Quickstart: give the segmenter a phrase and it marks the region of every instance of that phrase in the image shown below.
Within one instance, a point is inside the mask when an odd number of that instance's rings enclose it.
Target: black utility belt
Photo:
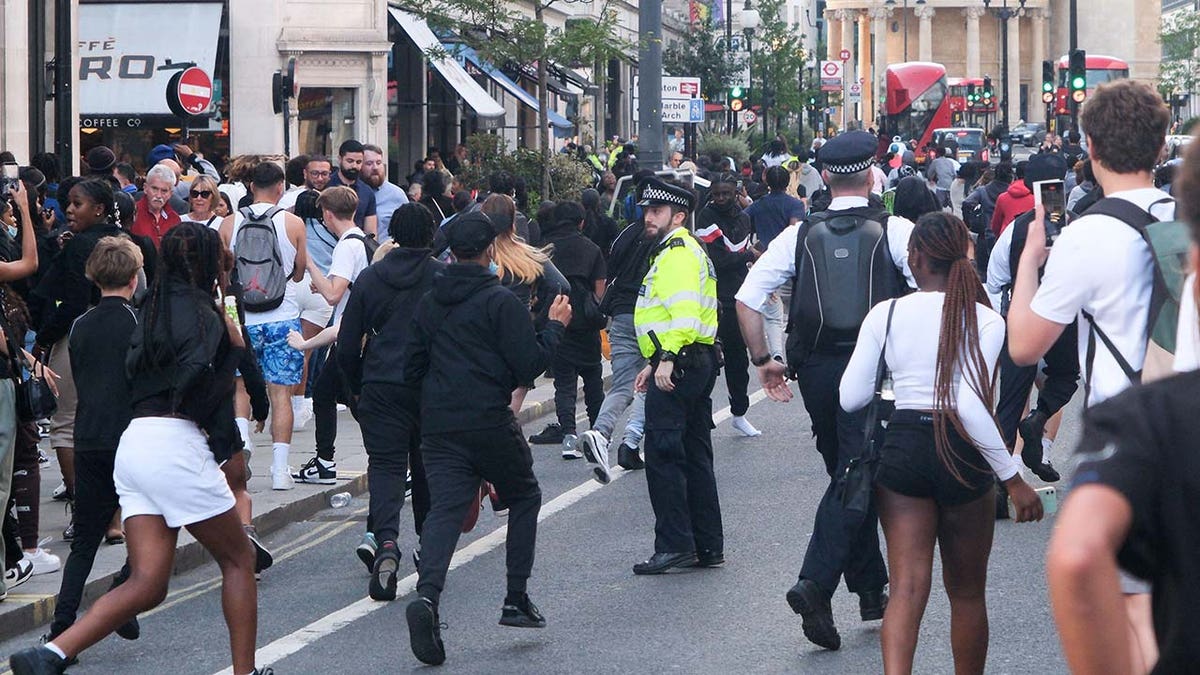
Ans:
[[[692,367],[701,363],[714,359],[715,355],[719,355],[720,352],[717,344],[692,343],[681,348],[675,359],[676,366],[681,368]]]

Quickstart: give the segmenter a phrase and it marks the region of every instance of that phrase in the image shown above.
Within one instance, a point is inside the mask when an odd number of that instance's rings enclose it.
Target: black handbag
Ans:
[[[22,376],[23,370],[20,357],[21,345],[15,340],[11,330],[7,330],[7,322],[5,322],[9,361],[15,383],[15,402],[17,417],[22,422],[30,422],[51,417],[57,411],[57,399],[46,380],[31,373],[27,379]]]
[[[874,396],[867,409],[864,425],[864,446],[860,455],[850,461],[844,473],[839,479],[839,491],[843,508],[850,513],[861,516],[867,514],[871,508],[874,479],[878,463],[880,447],[883,441],[882,424],[890,414],[890,410],[885,410],[885,406],[890,408],[889,402],[884,402],[882,394],[886,371],[886,342],[889,335],[896,301],[892,300],[889,308],[885,334],[877,365]]]

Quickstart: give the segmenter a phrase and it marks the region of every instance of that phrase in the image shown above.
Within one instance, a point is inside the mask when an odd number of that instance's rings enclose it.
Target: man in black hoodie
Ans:
[[[718,299],[721,307],[718,336],[720,340],[725,364],[725,376],[731,405],[732,425],[742,436],[753,437],[762,434],[744,417],[749,408],[748,388],[750,359],[737,319],[735,295],[748,274],[749,267],[759,256],[758,250],[750,244],[752,225],[750,218],[737,204],[735,179],[730,175],[725,175],[712,182],[709,203],[696,214],[696,237],[705,243],[707,252],[716,270]]]
[[[448,244],[458,263],[449,266],[435,277],[432,289],[419,304],[404,347],[402,385],[419,389],[422,453],[433,503],[422,532],[417,598],[406,609],[412,650],[421,662],[437,666],[445,660],[437,607],[445,578],[470,501],[477,499],[481,480],[491,483],[509,509],[507,540],[507,591],[499,624],[518,627],[544,627],[546,621],[525,591],[533,562],[541,491],[532,469],[532,456],[510,406],[512,391],[546,371],[572,314],[567,297],[559,295],[549,310],[549,322],[536,334],[528,310],[490,270],[492,242],[497,234],[490,219],[479,213],[465,213],[447,225]]]
[[[446,266],[432,258],[433,218],[421,205],[404,205],[390,219],[388,235],[398,248],[359,274],[342,317],[336,356],[351,395],[358,397],[358,417],[368,458],[368,476],[370,499],[367,529],[379,544],[374,556],[359,554],[371,568],[369,596],[377,600],[394,600],[396,592],[396,575],[399,563],[399,514],[404,502],[406,466],[412,464],[414,525],[418,537],[429,508],[429,495],[420,456],[419,390],[403,384],[404,341],[419,301],[433,285],[434,274]]]

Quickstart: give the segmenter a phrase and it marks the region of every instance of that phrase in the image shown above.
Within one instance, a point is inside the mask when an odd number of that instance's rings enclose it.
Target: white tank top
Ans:
[[[245,325],[258,325],[299,319],[300,308],[296,298],[296,283],[289,280],[286,286],[284,300],[280,306],[268,312],[260,313],[245,311]],[[284,271],[289,277],[293,273],[297,251],[293,243],[288,237],[285,220],[286,212],[282,210],[272,218],[279,244]],[[239,209],[234,215],[231,249],[236,254],[237,233],[245,220]],[[249,208],[254,214],[259,215],[276,206],[268,203],[254,203]]]

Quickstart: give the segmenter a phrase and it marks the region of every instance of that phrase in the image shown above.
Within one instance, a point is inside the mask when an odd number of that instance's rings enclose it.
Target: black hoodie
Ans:
[[[337,358],[350,393],[359,395],[364,384],[402,384],[404,342],[418,304],[432,286],[435,273],[445,268],[445,264],[432,258],[430,249],[397,248],[361,272],[355,282],[341,320],[337,350]]]
[[[512,391],[522,383],[531,382],[548,368],[564,331],[562,323],[550,321],[536,334],[527,307],[511,293],[487,267],[469,264],[452,264],[435,276],[432,290],[420,302],[405,343],[403,359],[403,384],[420,389],[422,433],[434,434],[512,426],[515,419],[510,407]]]

